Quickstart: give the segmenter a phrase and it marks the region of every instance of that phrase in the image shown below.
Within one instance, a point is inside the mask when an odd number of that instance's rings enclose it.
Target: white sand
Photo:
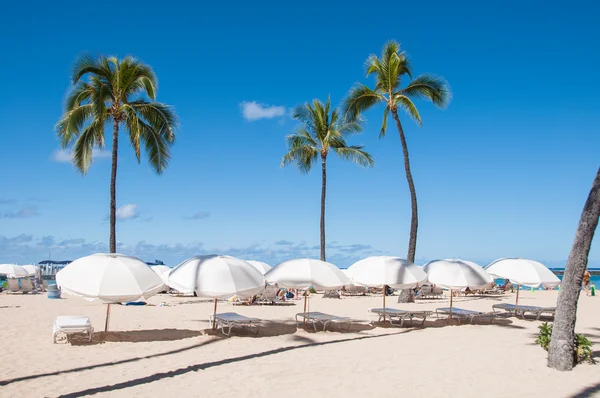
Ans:
[[[60,300],[48,300],[45,295],[16,295],[0,294],[0,397],[28,397],[81,396],[93,393],[109,396],[251,396],[334,396],[338,397],[393,396],[510,396],[577,397],[600,396],[600,365],[578,365],[573,372],[557,372],[546,367],[546,352],[532,343],[540,321],[510,318],[491,325],[447,326],[446,321],[428,321],[425,328],[384,328],[356,327],[350,333],[297,331],[292,320],[294,314],[303,310],[300,300],[291,306],[235,306],[219,303],[219,312],[235,311],[241,314],[269,320],[256,338],[243,331],[230,338],[216,337],[202,333],[208,326],[207,318],[212,311],[212,304],[199,299],[156,296],[149,301],[152,305],[140,307],[112,306],[111,334],[96,334],[93,344],[52,344],[52,322],[57,315],[88,315],[97,330],[103,330],[105,306],[69,296]],[[337,300],[313,296],[310,310],[367,320],[367,308],[381,305],[381,297],[354,297]],[[600,357],[600,298],[582,295],[579,305],[577,332],[586,334],[595,344],[596,358]],[[495,302],[514,302],[514,294],[499,298],[455,300],[455,305],[462,308],[488,311]],[[545,306],[555,305],[557,292],[522,292],[520,303]],[[390,297],[387,306],[398,308],[434,309],[448,304],[448,300],[432,300],[406,305],[396,304],[396,297]],[[169,306],[154,306],[165,301]]]

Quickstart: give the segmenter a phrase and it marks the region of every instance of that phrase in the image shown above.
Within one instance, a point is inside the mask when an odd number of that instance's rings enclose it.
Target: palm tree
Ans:
[[[376,79],[375,90],[361,84],[356,84],[351,90],[344,104],[345,115],[351,120],[359,116],[359,114],[377,104],[381,103],[385,104],[382,127],[380,133],[380,138],[386,134],[387,120],[390,111],[396,123],[400,137],[403,151],[405,170],[411,197],[412,212],[409,243],[407,259],[414,263],[416,249],[418,222],[417,197],[409,162],[409,155],[404,133],[398,114],[398,109],[404,110],[418,125],[422,126],[421,117],[412,99],[420,98],[429,100],[442,109],[446,107],[451,97],[450,87],[445,80],[428,74],[424,74],[412,79],[411,67],[408,59],[404,52],[400,52],[400,45],[394,41],[390,41],[384,46],[380,59],[375,55],[370,55],[366,62],[366,72],[367,76],[373,73]],[[401,79],[406,76],[410,81],[406,87],[401,88]]]
[[[144,145],[150,165],[159,174],[164,171],[170,158],[170,146],[174,141],[178,118],[170,106],[156,101],[157,79],[152,69],[135,58],[128,56],[120,60],[115,57],[102,56],[97,58],[84,54],[76,60],[71,77],[72,85],[67,95],[64,114],[55,127],[64,149],[73,144],[73,164],[84,175],[92,162],[93,149],[103,149],[105,145],[104,129],[106,124],[112,123],[112,165],[110,195],[110,253],[116,252],[116,181],[118,154],[119,128],[123,127],[128,133],[129,140],[140,163],[140,141]]]
[[[571,371],[575,363],[574,351],[575,347],[575,328],[577,309],[577,304],[581,290],[581,284],[588,261],[588,257],[592,241],[600,218],[600,167],[593,182],[593,183],[582,213],[570,254],[565,268],[557,303],[557,307],[548,354],[548,366],[562,371]]]
[[[346,144],[346,137],[362,131],[361,122],[357,117],[351,122],[340,117],[338,110],[333,110],[330,116],[330,97],[325,104],[316,99],[296,108],[293,116],[300,124],[299,129],[294,133],[286,137],[288,143],[289,151],[284,155],[281,163],[282,167],[292,162],[296,163],[300,172],[307,174],[320,156],[322,169],[321,213],[320,222],[320,259],[326,262],[325,247],[325,210],[326,188],[326,162],[330,149],[342,158],[364,167],[375,164],[370,154],[362,150],[362,146],[350,145]]]

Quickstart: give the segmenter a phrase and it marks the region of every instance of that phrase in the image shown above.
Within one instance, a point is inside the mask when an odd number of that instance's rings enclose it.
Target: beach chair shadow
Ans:
[[[198,330],[180,329],[155,329],[151,330],[114,331],[104,332],[94,332],[91,343],[84,337],[76,335],[72,336],[70,341],[72,345],[91,345],[115,342],[143,342],[172,341],[181,340],[194,337],[201,336],[202,332]]]

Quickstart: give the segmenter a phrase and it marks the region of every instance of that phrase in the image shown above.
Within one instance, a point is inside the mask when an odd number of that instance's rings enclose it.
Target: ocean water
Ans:
[[[600,289],[600,275],[592,275],[590,279],[590,285],[593,284],[595,285],[597,289]],[[496,279],[495,283],[498,285],[503,285],[504,283],[504,279]],[[521,287],[521,289],[529,290],[531,288],[527,287]],[[562,280],[563,275],[559,275],[558,277]]]

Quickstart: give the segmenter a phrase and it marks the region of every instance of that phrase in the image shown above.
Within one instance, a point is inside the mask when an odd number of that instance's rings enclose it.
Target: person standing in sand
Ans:
[[[590,296],[590,292],[589,285],[591,275],[588,269],[586,269],[583,276],[582,284],[587,296]]]

